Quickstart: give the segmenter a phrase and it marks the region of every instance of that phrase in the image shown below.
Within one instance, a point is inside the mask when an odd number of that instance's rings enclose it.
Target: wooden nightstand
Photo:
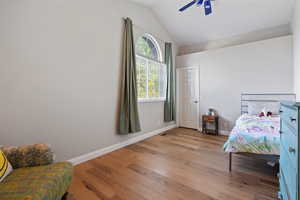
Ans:
[[[219,123],[219,117],[217,116],[203,115],[202,118],[202,132],[207,134],[211,134],[218,135],[219,133],[218,129]],[[212,125],[215,128],[211,129],[208,129],[208,124]]]

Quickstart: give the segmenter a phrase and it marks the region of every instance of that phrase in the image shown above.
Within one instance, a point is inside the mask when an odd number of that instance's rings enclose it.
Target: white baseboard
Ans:
[[[219,131],[220,135],[227,136],[231,135],[230,134],[230,131],[221,130]]]
[[[231,132],[230,131],[220,130],[219,129],[219,134],[223,136],[229,136]],[[200,128],[199,131],[202,132],[202,128]]]
[[[159,134],[166,131],[177,127],[177,125],[175,124],[170,126],[147,133],[141,135],[130,139],[120,143],[115,144],[105,148],[97,150],[93,152],[88,153],[68,160],[70,162],[74,165],[78,165],[79,164],[93,159],[111,152],[127,146],[141,141]]]

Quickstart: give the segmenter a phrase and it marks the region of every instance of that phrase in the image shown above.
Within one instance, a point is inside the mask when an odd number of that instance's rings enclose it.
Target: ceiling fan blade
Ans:
[[[202,5],[204,0],[198,0],[197,5],[200,6]]]
[[[205,14],[206,16],[211,14],[212,13],[212,9],[211,0],[207,0],[204,2]]]
[[[185,6],[179,9],[180,12],[182,12],[188,8],[192,6],[196,3],[196,0],[195,0],[191,2]]]

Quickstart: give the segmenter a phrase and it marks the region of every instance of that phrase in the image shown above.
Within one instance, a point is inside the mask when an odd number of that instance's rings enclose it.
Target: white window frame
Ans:
[[[161,97],[149,98],[148,95],[148,84],[149,76],[149,62],[153,62],[160,65],[160,67],[164,67],[167,68],[166,64],[162,62],[162,52],[160,47],[158,43],[154,37],[152,35],[148,34],[144,34],[144,35],[140,37],[146,37],[152,41],[156,48],[157,49],[158,57],[159,60],[156,60],[145,56],[138,53],[136,53],[136,57],[145,61],[146,65],[147,73],[147,83],[146,92],[147,98],[138,98],[138,102],[143,103],[160,102],[164,102],[166,99],[166,94],[165,97]],[[165,78],[166,79],[167,79],[167,73]],[[161,80],[160,78],[159,80]],[[168,80],[164,80],[166,81]]]
[[[166,95],[165,97],[161,97],[149,98],[148,95],[148,88],[149,72],[149,62],[150,62],[154,63],[153,62],[157,64],[161,67],[167,67],[165,63],[159,62],[155,60],[148,58],[147,57],[136,54],[136,57],[140,59],[144,60],[144,61],[146,64],[147,73],[146,80],[147,80],[146,85],[147,83],[146,89],[146,93],[147,97],[145,98],[138,98],[138,102],[144,102],[142,103],[153,102],[164,102],[166,99]],[[160,77],[159,80],[161,80],[160,78],[162,77]],[[167,78],[166,76],[165,79]],[[160,85],[160,82],[159,83]]]

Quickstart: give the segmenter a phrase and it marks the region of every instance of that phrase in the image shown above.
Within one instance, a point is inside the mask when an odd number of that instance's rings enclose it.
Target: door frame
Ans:
[[[176,69],[176,94],[177,92],[176,99],[177,103],[176,110],[177,110],[176,115],[176,123],[177,127],[180,127],[180,114],[181,116],[180,109],[180,73],[182,71],[192,69],[196,69],[198,70],[198,74],[199,88],[198,86],[199,91],[198,102],[199,100],[197,107],[197,130],[200,131],[201,131],[200,122],[200,105],[201,101],[200,84],[200,66],[194,66],[190,67],[181,67]]]

